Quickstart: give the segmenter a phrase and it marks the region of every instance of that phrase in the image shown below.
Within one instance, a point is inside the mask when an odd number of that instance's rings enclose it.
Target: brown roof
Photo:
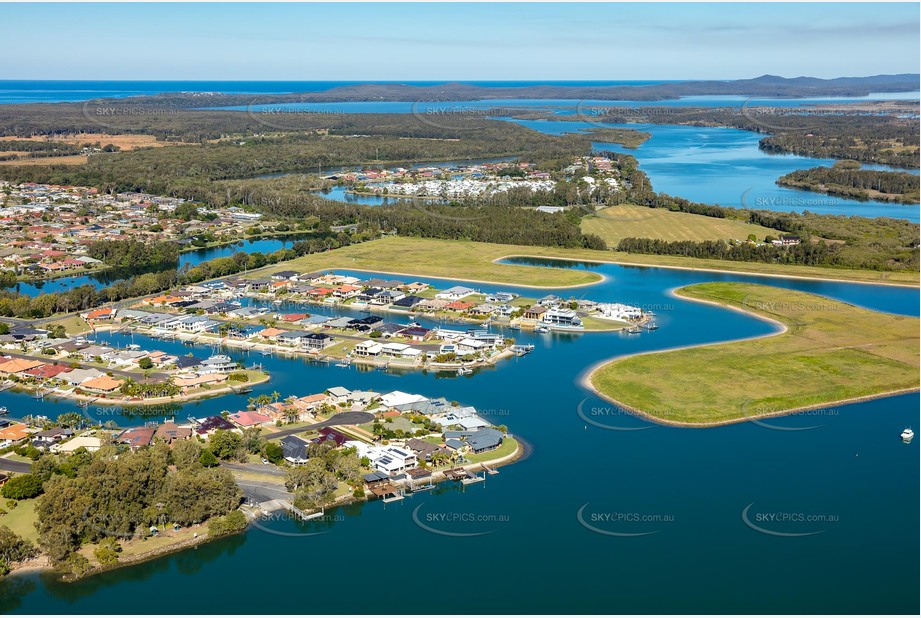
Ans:
[[[155,436],[168,442],[179,439],[184,439],[189,438],[192,434],[192,429],[189,427],[181,427],[172,422],[168,422],[158,426],[155,433]]]

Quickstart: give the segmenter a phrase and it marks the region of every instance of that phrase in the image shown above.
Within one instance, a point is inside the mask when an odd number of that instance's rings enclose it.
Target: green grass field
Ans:
[[[778,231],[736,220],[716,218],[693,214],[624,204],[607,208],[598,212],[597,216],[589,216],[582,219],[582,233],[593,233],[604,239],[610,247],[616,247],[619,241],[628,237],[661,239],[667,241],[687,240],[692,241],[745,239],[752,233],[761,241],[767,236],[779,236]]]
[[[918,286],[919,272],[891,272],[782,265],[748,262],[736,262],[668,256],[632,254],[620,252],[497,244],[400,237],[389,237],[303,257],[249,273],[255,277],[282,270],[312,271],[334,269],[349,269],[385,272],[407,276],[438,277],[537,287],[557,287],[583,285],[599,282],[600,276],[584,271],[498,264],[494,260],[510,255],[531,256],[618,263],[802,277],[839,279],[852,281],[897,283]]]
[[[19,500],[17,506],[13,508],[3,507],[8,513],[4,515],[0,515],[0,525],[6,526],[19,536],[36,543],[38,539],[38,532],[35,526],[37,519],[37,515],[35,511],[35,505],[36,499]]]
[[[590,376],[591,384],[605,396],[664,422],[704,425],[738,421],[757,416],[835,403],[919,386],[919,318],[878,313],[816,295],[753,284],[727,283],[706,283],[682,288],[676,292],[681,296],[731,306],[781,322],[788,328],[784,333],[759,339],[629,357],[605,364]]]

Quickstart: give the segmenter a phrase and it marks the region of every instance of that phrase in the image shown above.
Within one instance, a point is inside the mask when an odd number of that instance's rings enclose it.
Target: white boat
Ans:
[[[914,438],[914,431],[909,427],[903,430],[901,434],[902,441],[909,442]]]
[[[458,368],[457,373],[458,376],[469,375],[473,373],[473,369],[461,367],[462,368]]]
[[[534,328],[534,332],[537,333],[549,333],[550,329],[545,326],[541,326],[539,325]]]
[[[135,351],[141,350],[141,346],[137,344],[130,344],[126,346],[127,351],[128,350]]]
[[[8,412],[8,410],[6,406],[0,406],[0,415],[6,415]]]

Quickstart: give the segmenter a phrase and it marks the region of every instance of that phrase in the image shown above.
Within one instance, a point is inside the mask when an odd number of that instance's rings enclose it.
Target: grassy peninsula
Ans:
[[[784,332],[762,338],[633,356],[611,361],[592,372],[587,380],[601,395],[639,413],[668,424],[704,426],[743,421],[759,415],[775,415],[919,388],[918,318],[878,313],[812,294],[752,284],[732,283],[708,283],[689,286],[675,291],[681,297],[718,304],[748,312],[783,325]]]

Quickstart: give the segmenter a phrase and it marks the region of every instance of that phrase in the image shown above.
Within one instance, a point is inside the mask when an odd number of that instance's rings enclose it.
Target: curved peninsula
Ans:
[[[664,424],[701,427],[740,422],[760,417],[781,415],[918,389],[919,381],[918,318],[876,312],[812,294],[754,284],[732,283],[705,283],[677,289],[677,296],[739,310],[781,325],[782,331],[768,336],[726,343],[635,355],[612,360],[590,372],[584,383],[603,397],[628,410]]]

